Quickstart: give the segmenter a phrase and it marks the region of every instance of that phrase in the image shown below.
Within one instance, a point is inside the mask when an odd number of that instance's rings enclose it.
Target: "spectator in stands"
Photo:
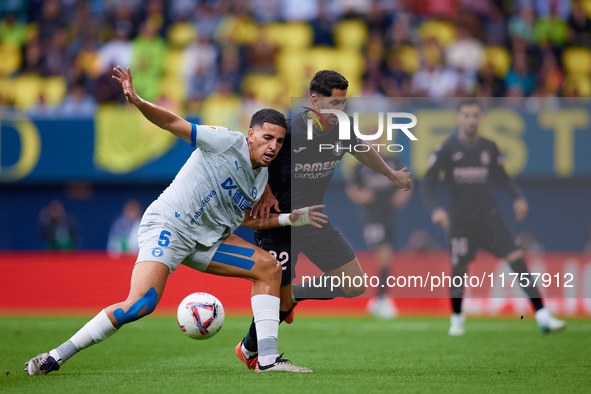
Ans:
[[[162,38],[157,35],[157,22],[150,22],[149,20],[141,23],[139,35],[132,40],[131,48],[133,52],[133,57],[132,62],[134,69],[133,81],[137,92],[147,100],[153,102],[160,96],[160,82],[165,64],[167,48],[167,44]]]
[[[568,20],[569,28],[569,38],[568,40],[571,45],[583,46],[588,47],[591,45],[591,22],[580,1],[574,1],[572,4],[572,13]]]
[[[495,4],[491,4],[489,8],[489,13],[486,18],[486,22],[484,26],[485,40],[486,44],[489,45],[505,46],[507,42],[507,21],[502,12]]]
[[[328,10],[328,6],[326,2],[320,2],[317,17],[310,22],[312,28],[314,33],[314,37],[313,44],[315,46],[319,45],[324,46],[334,46],[335,44],[333,36],[333,30],[335,22]]]
[[[72,250],[76,248],[77,244],[77,236],[76,223],[74,219],[68,216],[61,201],[57,200],[53,200],[39,213],[39,226],[41,235],[46,249],[51,250]]]
[[[240,117],[242,109],[242,101],[239,95],[234,92],[229,81],[220,80],[216,86],[216,91],[207,97],[202,106],[202,123],[208,125],[219,124],[223,124],[228,128],[232,130],[241,131],[240,126]]]
[[[271,23],[280,19],[281,7],[281,0],[252,0],[250,3],[250,7],[251,11],[255,18],[258,24],[262,24]]]
[[[262,73],[271,74],[275,73],[275,58],[278,52],[278,48],[269,40],[269,36],[265,30],[260,29],[258,33],[258,39],[246,48],[246,56],[248,67],[248,71],[254,73]]]
[[[563,47],[567,40],[568,36],[569,27],[565,19],[564,20],[558,12],[559,5],[553,3],[547,16],[541,16],[536,22],[534,26],[534,41],[538,46],[543,47],[549,44],[556,48],[560,48]]]
[[[42,9],[42,17],[39,23],[39,34],[44,44],[45,45],[53,36],[55,32],[66,28],[66,24],[64,18],[61,5],[59,0],[47,0],[43,2]]]
[[[137,237],[143,211],[140,203],[134,199],[129,199],[124,204],[121,215],[114,221],[109,231],[107,249],[110,256],[118,256],[122,254],[127,254],[136,253],[139,249]]]
[[[74,117],[93,117],[95,113],[97,104],[94,98],[86,91],[84,82],[81,78],[72,85],[68,94],[56,111],[59,116]]]
[[[503,97],[505,94],[505,83],[503,79],[499,78],[496,74],[494,66],[492,63],[488,62],[481,68],[478,74],[477,81],[477,85],[476,96],[481,97]]]
[[[385,69],[383,85],[386,97],[406,97],[411,95],[411,77],[402,67],[398,53],[393,53],[388,56],[387,68]]]
[[[514,54],[512,67],[508,73],[505,80],[506,85],[509,90],[520,90],[525,96],[529,96],[533,91],[536,80],[535,74],[529,67],[527,54],[522,52]]]
[[[523,39],[528,43],[532,43],[534,39],[534,30],[535,16],[533,8],[529,7],[522,7],[519,12],[519,13],[511,17],[509,24],[508,32],[511,37],[518,37]]]
[[[318,6],[319,0],[300,0],[296,1],[288,0],[281,0],[282,7],[281,12],[283,20],[288,21],[310,21],[316,18],[318,14],[319,4]]]
[[[541,95],[546,96],[558,96],[562,90],[564,79],[564,73],[560,67],[553,51],[549,50],[545,50],[543,56],[542,64],[539,73],[539,81],[538,85],[541,90]]]
[[[480,59],[484,50],[482,43],[469,34],[468,30],[461,26],[457,30],[457,37],[454,43],[449,46],[446,50],[446,62],[448,66],[458,69],[473,71],[478,70]]]
[[[185,49],[183,63],[183,73],[188,91],[189,102],[202,101],[213,92],[217,73],[217,66],[218,50],[211,42],[209,37],[204,34],[199,33],[196,41]]]
[[[43,69],[43,75],[48,76],[66,76],[70,68],[74,65],[72,57],[68,47],[68,37],[65,29],[57,29],[46,43],[44,46]]]
[[[117,23],[115,31],[115,35],[112,40],[104,44],[99,50],[99,59],[101,74],[108,73],[110,78],[113,65],[119,65],[125,68],[132,65],[132,47],[129,39],[132,28],[132,23],[128,20],[122,20]],[[119,86],[117,90],[121,90]]]

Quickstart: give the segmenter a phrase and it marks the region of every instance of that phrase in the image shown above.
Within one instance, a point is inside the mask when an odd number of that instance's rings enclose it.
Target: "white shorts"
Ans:
[[[169,274],[171,274],[182,264],[191,268],[204,272],[207,268],[217,250],[222,243],[224,239],[218,240],[213,246],[207,247],[200,244],[186,237],[170,224],[170,220],[165,215],[154,209],[148,208],[142,219],[138,233],[139,252],[136,263],[147,261],[154,261],[162,263],[169,267]]]

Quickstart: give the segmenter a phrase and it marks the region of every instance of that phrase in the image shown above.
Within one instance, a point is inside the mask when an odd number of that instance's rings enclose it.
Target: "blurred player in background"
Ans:
[[[395,187],[389,179],[359,163],[355,168],[351,177],[347,178],[346,194],[356,204],[361,206],[361,218],[364,241],[369,249],[373,250],[380,272],[380,283],[386,283],[389,270],[394,258],[394,229],[393,220],[395,209],[402,208],[407,205],[412,195],[411,191],[404,191]],[[367,309],[373,315],[385,319],[390,319],[396,316],[396,308],[393,301],[386,296],[386,287],[379,287],[378,298],[370,299]],[[395,156],[383,156],[384,161],[391,169],[402,169],[404,166],[396,154]]]
[[[278,371],[313,372],[306,368],[299,367],[280,357],[277,348],[279,317],[279,288],[281,272],[278,262],[271,254],[231,234],[244,221],[245,213],[261,196],[268,179],[267,168],[282,147],[287,126],[285,118],[280,112],[270,109],[261,110],[253,115],[247,139],[241,134],[222,127],[195,125],[164,109],[140,98],[133,87],[130,70],[117,67],[113,78],[121,84],[127,100],[136,106],[147,119],[197,148],[179,172],[172,183],[146,211],[139,229],[139,254],[133,270],[130,293],[127,299],[104,309],[61,346],[28,361],[25,370],[29,375],[42,375],[59,369],[62,364],[79,351],[103,340],[115,333],[120,327],[148,315],[154,310],[162,295],[169,275],[181,264],[214,275],[245,278],[253,282],[251,301],[261,354],[256,365],[257,372]],[[250,218],[249,224],[267,228],[282,225],[320,224],[324,215],[315,211],[319,206],[291,213],[262,218],[256,223]]]
[[[293,308],[295,303],[308,299],[331,299],[339,297],[351,298],[363,294],[365,287],[345,283],[332,289],[330,277],[345,275],[351,277],[363,277],[363,272],[352,248],[340,232],[329,222],[321,228],[306,228],[305,232],[297,229],[281,228],[255,231],[255,241],[258,246],[274,255],[282,265],[280,321],[293,322]],[[269,187],[278,202],[274,207],[278,212],[291,212],[291,206],[297,207],[321,204],[336,167],[348,150],[342,147],[346,144],[363,144],[362,140],[339,141],[338,118],[333,114],[327,115],[324,127],[315,123],[313,140],[307,139],[307,124],[311,116],[309,111],[294,114],[289,120],[284,147],[269,169]],[[310,84],[310,99],[312,110],[318,113],[322,109],[332,109],[343,110],[347,99],[348,80],[336,71],[323,70],[316,73]],[[406,168],[395,170],[389,167],[372,147],[366,152],[350,152],[364,165],[386,176],[394,186],[407,190],[412,187],[411,177]],[[292,287],[293,270],[300,252],[307,256],[324,274],[320,278],[320,287],[307,282]],[[236,354],[251,370],[255,367],[258,354],[256,326],[253,322],[247,335],[236,347]],[[330,144],[336,148],[319,151],[320,144]]]
[[[476,251],[480,247],[505,260],[517,274],[529,274],[524,259],[524,251],[517,245],[515,238],[500,214],[491,189],[493,181],[498,182],[514,200],[513,207],[516,222],[521,222],[527,215],[528,205],[524,196],[515,181],[508,176],[503,167],[502,158],[495,143],[478,135],[478,128],[481,117],[481,105],[476,99],[470,99],[460,103],[457,117],[458,131],[448,138],[438,151],[431,156],[429,169],[422,183],[422,198],[431,215],[432,222],[442,227],[447,234],[454,276],[463,276],[467,271],[468,264],[474,259]],[[528,280],[528,286],[522,286],[536,311],[536,319],[540,330],[544,333],[563,330],[565,323],[551,316],[548,310],[544,307],[537,288],[533,286],[533,280]],[[453,310],[449,335],[456,336],[463,335],[465,318],[462,314],[463,287],[451,287],[451,298]],[[451,219],[446,210],[440,206],[435,196],[435,188],[438,181],[440,171],[444,171],[446,183],[450,191]]]

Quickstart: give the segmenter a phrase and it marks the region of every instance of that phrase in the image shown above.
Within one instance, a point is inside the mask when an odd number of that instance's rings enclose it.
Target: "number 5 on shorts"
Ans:
[[[170,241],[170,239],[166,237],[171,235],[171,233],[170,232],[163,230],[165,231],[162,231],[159,238],[158,245],[162,247],[166,247],[169,245]]]

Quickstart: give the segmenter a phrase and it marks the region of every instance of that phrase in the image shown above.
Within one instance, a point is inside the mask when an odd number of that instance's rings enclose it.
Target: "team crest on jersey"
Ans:
[[[159,257],[163,255],[163,250],[161,248],[157,247],[158,248],[154,248],[152,253],[154,257]]]
[[[459,152],[454,153],[451,157],[453,161],[458,161],[462,159],[464,155],[465,154],[461,151],[457,151]]]
[[[251,195],[253,199],[256,199],[257,195],[257,191],[258,192],[256,187],[253,187],[251,191]]]
[[[343,145],[341,140],[337,141],[334,147],[333,152],[336,155],[334,156],[339,156],[342,150],[343,150]]]
[[[483,165],[488,165],[490,162],[490,155],[488,151],[485,150],[481,152],[480,160]]]

